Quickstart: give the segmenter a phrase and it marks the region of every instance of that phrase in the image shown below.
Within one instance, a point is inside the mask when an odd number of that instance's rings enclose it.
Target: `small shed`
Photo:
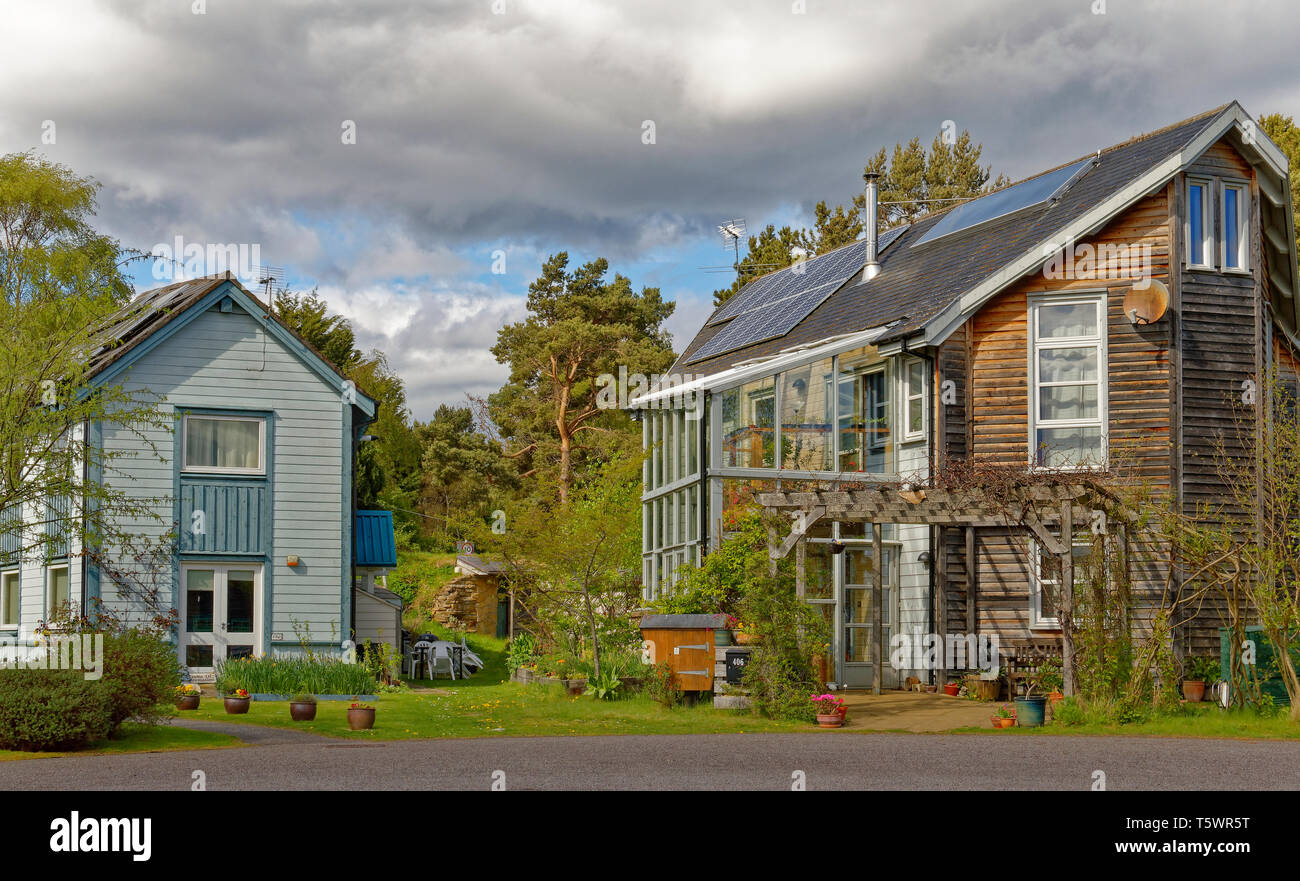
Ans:
[[[714,631],[727,628],[726,616],[719,614],[671,614],[667,615],[648,615],[642,618],[640,624],[642,637],[647,645],[652,663],[668,662],[681,690],[700,692],[714,690],[715,648]]]
[[[401,597],[387,589],[386,576],[397,564],[393,519],[391,511],[361,510],[356,513],[354,536],[355,578],[353,592],[354,616],[354,641],[362,647],[367,639],[373,644],[388,643],[397,653],[401,651],[402,616],[403,604]]]

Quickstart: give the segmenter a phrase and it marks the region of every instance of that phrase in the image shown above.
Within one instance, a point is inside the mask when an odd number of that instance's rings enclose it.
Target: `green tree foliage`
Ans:
[[[492,351],[498,361],[511,367],[507,384],[489,398],[491,418],[508,442],[508,454],[520,462],[522,476],[538,478],[537,486],[555,486],[559,501],[567,500],[589,453],[630,442],[634,435],[630,420],[624,412],[599,407],[600,376],[618,374],[620,368],[647,375],[665,371],[675,358],[663,322],[672,314],[675,304],[663,301],[658,288],[645,287],[637,294],[629,279],[617,273],[609,280],[607,260],[600,258],[570,270],[568,253],[560,252],[547,259],[538,278],[529,287],[527,318],[502,328]]]
[[[867,161],[863,172],[880,174],[880,217],[882,229],[909,222],[929,213],[953,206],[952,199],[968,199],[1007,185],[1011,182],[1001,175],[990,186],[991,167],[979,165],[983,146],[973,143],[967,130],[962,132],[951,145],[938,135],[927,152],[918,137],[894,146],[892,154],[883,147]],[[736,282],[714,293],[714,306],[720,306],[750,280],[792,264],[801,252],[811,257],[852,242],[862,234],[865,196],[861,192],[833,209],[823,200],[814,206],[814,223],[810,229],[776,228],[771,224],[748,241],[748,251],[741,259]]]
[[[303,295],[288,291],[276,295],[275,308],[278,316],[359,388],[377,402],[376,419],[367,430],[377,441],[360,444],[357,451],[356,481],[357,501],[360,508],[412,509],[416,500],[419,487],[421,450],[407,406],[403,381],[390,369],[385,354],[376,350],[364,355],[356,346],[354,332],[347,318],[330,312],[327,303],[313,291]]]
[[[85,427],[107,422],[138,438],[146,454],[161,458],[153,443],[173,426],[153,396],[105,383],[92,388],[92,356],[116,342],[107,328],[134,315],[128,302],[132,288],[121,273],[119,244],[92,228],[97,185],[64,167],[27,153],[0,157],[0,338],[0,386],[0,512],[47,524],[45,528],[17,530],[20,556],[41,551],[50,540],[64,536],[82,547],[124,594],[143,600],[149,612],[161,615],[171,598],[156,591],[155,576],[162,576],[160,551],[169,542],[135,534],[137,523],[159,524],[158,500],[135,496],[122,489],[130,480],[118,464],[124,453],[103,451]],[[131,560],[136,566],[112,567],[112,560]]]
[[[1295,124],[1291,116],[1278,113],[1266,115],[1260,118],[1259,123],[1262,130],[1281,150],[1289,159],[1291,194],[1294,212],[1300,212],[1300,127]],[[1297,215],[1295,226],[1297,233],[1297,248],[1300,248],[1300,215]]]
[[[590,461],[585,479],[576,485],[564,503],[538,493],[523,497],[510,506],[507,528],[499,534],[481,525],[474,534],[477,543],[494,558],[503,560],[513,585],[534,616],[536,625],[548,632],[552,642],[590,648],[595,679],[601,679],[602,654],[607,647],[628,649],[629,634],[635,634],[635,628],[628,625],[628,613],[640,605],[640,452],[620,450],[610,458]]]
[[[469,512],[482,519],[486,518],[501,500],[503,494],[517,484],[517,471],[503,458],[499,444],[476,429],[471,407],[441,404],[429,422],[418,425],[418,433],[422,448],[423,483],[421,497],[421,512],[442,522],[443,531],[450,531],[452,522],[458,513]]]

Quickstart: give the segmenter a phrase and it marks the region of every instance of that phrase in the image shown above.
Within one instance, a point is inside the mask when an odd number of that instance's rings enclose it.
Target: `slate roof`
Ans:
[[[1101,160],[1055,200],[912,248],[951,208],[918,219],[880,255],[881,272],[869,282],[863,282],[859,271],[784,336],[693,363],[690,357],[727,324],[702,327],[675,363],[672,371],[708,376],[739,363],[849,333],[890,325],[878,344],[911,335],[971,289],[1102,202],[1125,189],[1147,171],[1181,150],[1232,105],[1226,105],[1099,152]],[[1089,158],[1085,155],[1055,167],[1061,168]],[[842,247],[861,247],[860,241]]]

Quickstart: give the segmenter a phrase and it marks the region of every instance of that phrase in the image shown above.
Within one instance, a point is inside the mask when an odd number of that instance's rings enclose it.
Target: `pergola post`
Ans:
[[[967,592],[966,600],[967,624],[967,635],[976,634],[978,622],[976,604],[976,598],[978,583],[978,566],[975,547],[975,528],[968,525],[965,530],[965,544]]]
[[[940,524],[936,529],[935,558],[933,562],[935,574],[935,604],[936,608],[935,623],[937,633],[940,638],[939,643],[940,647],[936,685],[940,690],[947,682],[948,677],[947,660],[948,625],[947,614],[947,557],[945,543],[945,528]]]
[[[1063,688],[1065,696],[1073,696],[1076,692],[1075,656],[1072,629],[1074,597],[1073,534],[1073,505],[1070,499],[1062,501],[1061,514],[1061,588],[1058,606],[1058,612],[1062,633],[1062,668]]]
[[[796,579],[796,595],[798,599],[803,600],[806,594],[806,539],[801,537],[795,545],[796,565],[795,571]]]
[[[874,674],[873,679],[873,693],[879,695],[882,691],[884,648],[883,623],[883,558],[882,527],[879,522],[872,522],[873,572],[872,604],[873,624],[872,657]]]

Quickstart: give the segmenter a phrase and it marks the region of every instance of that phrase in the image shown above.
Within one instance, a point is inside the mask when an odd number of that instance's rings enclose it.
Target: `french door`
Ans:
[[[217,665],[222,661],[261,654],[261,624],[262,566],[244,563],[231,564],[186,563],[181,566],[180,633],[180,662],[187,667],[194,682],[212,682],[215,678]]]

